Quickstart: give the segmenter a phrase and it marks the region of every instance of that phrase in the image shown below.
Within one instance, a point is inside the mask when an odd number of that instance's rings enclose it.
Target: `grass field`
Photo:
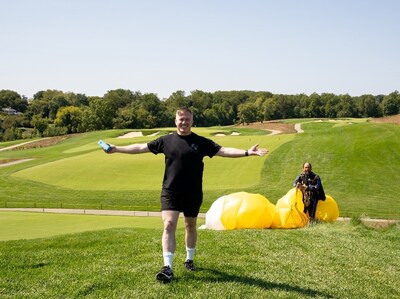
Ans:
[[[62,234],[73,234],[88,231],[102,230],[112,228],[123,228],[127,227],[134,228],[155,228],[162,229],[163,226],[160,217],[138,217],[116,216],[94,215],[60,214],[23,212],[12,212],[0,211],[0,241],[4,241],[26,239],[47,238]]]
[[[201,212],[206,212],[213,202],[222,195],[240,191],[262,194],[274,203],[289,191],[295,177],[301,170],[302,162],[307,161],[312,163],[315,171],[321,176],[326,193],[330,194],[338,202],[341,216],[350,217],[363,215],[368,217],[400,219],[400,202],[397,197],[400,192],[400,173],[400,129],[399,125],[370,123],[365,120],[340,120],[319,121],[301,120],[288,120],[288,122],[301,122],[305,133],[295,134],[265,135],[265,131],[240,127],[194,128],[195,132],[206,136],[227,147],[247,148],[256,143],[269,149],[270,153],[264,158],[251,157],[244,159],[233,159],[217,157],[211,159],[205,158],[204,189],[204,201]],[[97,139],[104,139],[109,142],[122,145],[134,142],[146,142],[157,137],[147,135],[159,131],[166,133],[174,128],[166,128],[162,130],[145,130],[147,136],[127,139],[116,138],[129,131],[123,130],[115,130],[75,135],[52,146],[3,151],[0,152],[0,160],[34,158],[30,161],[10,166],[0,167],[0,207],[30,207],[146,210],[157,211],[159,207],[159,196],[164,165],[163,155],[156,156],[152,154],[134,155],[106,155],[98,148]],[[232,136],[231,132],[240,132],[241,136]],[[214,136],[224,132],[227,136]]]
[[[178,228],[177,235],[178,246],[174,266],[176,280],[171,285],[164,285],[155,281],[155,274],[162,264],[160,239],[162,231],[158,228],[141,228],[129,223],[130,227],[91,231],[30,240],[4,241],[0,243],[0,298],[7,298],[290,298],[399,298],[400,290],[398,258],[400,254],[399,225],[378,230],[365,227],[357,221],[322,224],[294,230],[250,230],[220,231],[200,230],[196,256],[197,272],[187,273],[182,264],[184,259],[183,228]],[[41,218],[42,224],[57,225],[57,221]]]
[[[280,148],[279,152],[272,153],[267,162],[262,176],[265,182],[271,182],[271,194],[279,194],[289,177],[293,177],[295,173],[288,164],[299,165],[305,160],[310,161],[314,166],[313,170],[321,176],[326,192],[332,195],[337,201],[340,207],[340,213],[344,216],[352,216],[367,215],[373,217],[394,218],[399,219],[400,207],[399,197],[400,185],[396,183],[400,178],[400,150],[400,127],[396,125],[379,125],[365,122],[356,124],[351,123],[338,125],[334,122],[305,123],[302,127],[306,133],[297,135],[295,139],[285,146]]]
[[[198,132],[212,138],[223,145],[247,148],[255,143],[270,149],[270,154],[263,158],[227,159],[217,157],[205,160],[206,168],[204,181],[205,199],[202,210],[206,211],[215,199],[225,194],[240,191],[261,193],[274,202],[288,192],[305,159],[313,163],[314,169],[322,178],[326,192],[334,197],[339,205],[341,216],[351,216],[353,221],[318,224],[299,229],[275,229],[220,231],[200,230],[196,256],[197,272],[189,273],[184,270],[184,228],[181,220],[177,232],[178,247],[175,257],[175,282],[166,286],[155,281],[155,274],[161,266],[161,219],[150,217],[71,215],[13,212],[0,212],[0,298],[339,298],[400,298],[400,291],[398,258],[400,254],[400,224],[378,229],[366,227],[357,216],[400,219],[399,189],[400,143],[399,126],[346,120],[315,122],[301,120],[305,133],[268,136],[261,130],[237,128],[197,128]],[[131,139],[117,139],[127,131],[115,130],[77,135],[50,146],[15,150],[0,151],[0,161],[30,158],[34,160],[0,168],[0,207],[96,208],[157,211],[163,164],[162,157],[146,154],[138,156],[104,155],[95,143],[100,139],[122,144],[152,140],[150,136]],[[222,131],[228,134],[241,130],[241,136],[213,136]]]

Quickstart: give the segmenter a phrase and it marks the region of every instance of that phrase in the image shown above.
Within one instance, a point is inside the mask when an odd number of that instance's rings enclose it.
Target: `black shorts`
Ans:
[[[172,210],[176,211],[183,212],[184,216],[189,217],[197,217],[202,203],[203,196],[202,192],[173,192],[163,189],[161,193],[161,211],[168,210]]]

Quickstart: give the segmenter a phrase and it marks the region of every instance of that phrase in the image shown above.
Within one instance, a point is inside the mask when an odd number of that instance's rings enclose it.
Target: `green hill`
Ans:
[[[271,150],[269,154],[262,158],[253,157],[238,159],[215,157],[211,159],[205,158],[204,191],[204,203],[201,211],[206,212],[214,200],[223,195],[239,191],[244,191],[262,194],[274,203],[291,188],[294,178],[301,170],[302,163],[309,160],[313,165],[313,170],[321,176],[326,193],[334,197],[339,205],[341,216],[367,216],[400,219],[400,204],[398,200],[400,173],[400,126],[392,124],[379,124],[356,120],[315,121],[301,120],[304,133],[296,134],[265,135],[265,131],[239,128],[194,128],[195,132],[206,136],[227,147],[248,148],[256,143]],[[49,146],[32,148],[27,146],[21,149],[0,151],[0,161],[29,158],[33,160],[10,166],[0,167],[0,207],[47,207],[152,210],[159,210],[159,196],[164,165],[163,156],[150,154],[132,155],[105,155],[97,145],[98,138],[119,145],[140,142],[146,142],[168,132],[174,128],[168,128],[161,130],[144,130],[146,136],[124,139],[118,138],[128,130],[115,130],[74,135]],[[239,136],[231,135],[232,130],[240,132]],[[147,136],[158,131],[157,136]],[[225,136],[214,135],[225,132]]]

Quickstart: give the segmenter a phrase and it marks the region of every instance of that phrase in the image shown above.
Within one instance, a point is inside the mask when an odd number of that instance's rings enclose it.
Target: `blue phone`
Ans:
[[[99,140],[98,143],[106,152],[109,152],[111,150],[111,146],[102,140]]]

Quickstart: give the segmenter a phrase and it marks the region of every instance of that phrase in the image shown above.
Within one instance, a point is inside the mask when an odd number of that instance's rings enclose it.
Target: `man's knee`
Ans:
[[[164,230],[169,232],[170,231],[175,231],[176,229],[179,216],[179,212],[171,211],[163,211],[163,218]]]
[[[197,222],[197,218],[193,217],[185,217],[185,227],[186,231],[196,231]]]
[[[164,220],[164,230],[167,231],[174,231],[176,228],[177,224],[172,220]]]

